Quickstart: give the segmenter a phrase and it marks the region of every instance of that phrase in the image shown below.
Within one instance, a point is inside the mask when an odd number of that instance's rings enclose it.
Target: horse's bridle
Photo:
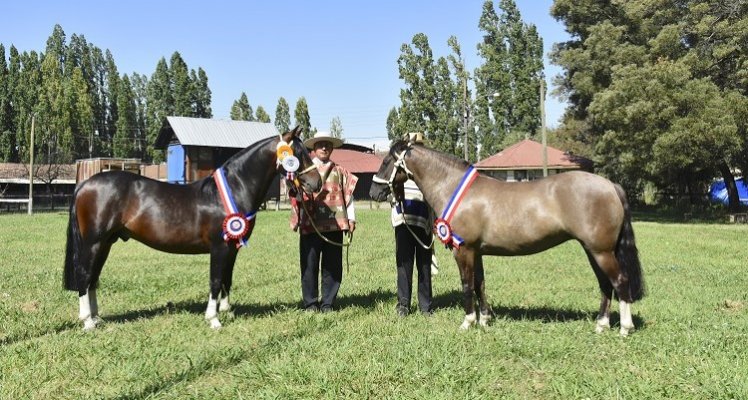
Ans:
[[[413,174],[407,166],[404,159],[406,155],[412,148],[410,142],[407,148],[399,154],[395,154],[395,158],[396,160],[393,166],[392,171],[388,180],[381,179],[375,175],[372,179],[373,182],[380,184],[387,184],[394,198],[395,195],[394,182],[395,176],[399,170],[404,171],[409,179],[413,179]],[[424,244],[410,227],[406,219],[404,210],[405,210],[403,199],[398,200],[401,210],[403,210],[402,215],[404,224],[418,244],[425,249],[430,249],[434,244],[433,236],[430,244],[428,245]]]
[[[374,183],[389,185],[388,186],[394,197],[395,192],[393,183],[396,175],[399,170],[404,171],[409,179],[412,179],[413,173],[409,169],[405,163],[404,159],[407,153],[412,149],[409,143],[408,147],[399,154],[395,154],[394,156],[396,160],[393,166],[392,171],[388,180],[385,180],[375,175],[371,178]]]

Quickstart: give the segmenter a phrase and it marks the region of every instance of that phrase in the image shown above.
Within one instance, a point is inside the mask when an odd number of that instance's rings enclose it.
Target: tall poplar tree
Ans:
[[[118,102],[117,107],[119,112],[116,124],[116,135],[113,139],[113,157],[132,158],[137,154],[141,144],[140,140],[140,135],[137,128],[137,113],[133,90],[128,75],[124,74],[119,82],[118,96],[117,100]]]
[[[256,112],[256,119],[258,122],[269,123],[271,122],[271,118],[269,114],[265,111],[264,107],[260,106],[258,106]]]
[[[475,82],[476,94],[474,115],[482,150],[482,155],[490,155],[520,139],[535,136],[540,130],[540,101],[539,92],[540,84],[543,79],[542,41],[534,25],[524,23],[514,1],[510,0],[500,0],[499,5],[500,13],[497,14],[493,1],[489,0],[484,2],[478,28],[483,32],[483,41],[477,46],[484,63],[475,70]]]
[[[233,120],[249,121],[253,121],[255,118],[253,114],[253,109],[249,103],[248,98],[245,92],[242,92],[240,98],[233,103],[230,114],[230,118]]]
[[[192,99],[192,83],[189,76],[188,68],[181,56],[179,52],[174,52],[171,58],[170,63],[169,72],[171,80],[171,87],[173,91],[174,111],[174,115],[179,116],[193,116]]]
[[[290,128],[290,112],[289,105],[284,97],[280,97],[276,108],[275,117],[275,126],[279,132],[287,132]]]
[[[154,147],[156,138],[167,116],[174,115],[174,105],[173,94],[171,88],[171,79],[170,72],[165,59],[162,57],[157,64],[156,69],[148,83],[147,96],[147,112],[146,116],[147,126],[147,150],[148,158],[156,163],[163,161],[164,157],[163,151]]]
[[[0,162],[6,162],[10,160],[11,156],[11,150],[15,145],[15,141],[13,136],[12,115],[13,111],[12,108],[10,74],[6,60],[5,52],[5,48],[0,42]]]
[[[112,53],[107,49],[105,52],[105,70],[106,78],[105,101],[105,111],[106,115],[104,136],[103,153],[109,156],[113,156],[113,141],[116,134],[116,123],[119,117],[118,113],[118,99],[120,84],[120,76]]]
[[[311,126],[309,112],[307,103],[305,97],[302,96],[297,100],[294,113],[295,125],[302,127],[302,140],[305,140],[311,137]]]
[[[207,75],[202,68],[198,68],[197,74],[191,74],[192,78],[191,79],[193,83],[193,107],[194,111],[193,116],[200,118],[212,118],[211,98],[212,94],[209,88]],[[195,71],[192,69],[191,73]]]
[[[331,120],[330,125],[330,133],[333,137],[341,139],[343,139],[343,130],[344,132],[340,118],[337,116]]]

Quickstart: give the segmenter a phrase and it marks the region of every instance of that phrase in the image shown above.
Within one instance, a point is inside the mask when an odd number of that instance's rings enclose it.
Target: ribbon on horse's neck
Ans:
[[[223,238],[227,243],[233,240],[237,241],[236,247],[247,246],[247,238],[251,233],[256,214],[255,210],[244,215],[239,212],[233,198],[232,192],[225,175],[224,169],[220,166],[213,175],[218,191],[224,207],[224,210],[227,215],[223,222]]]
[[[434,226],[437,236],[447,247],[460,247],[464,241],[463,239],[452,231],[450,224],[459,205],[470,187],[477,177],[479,172],[471,165],[470,165],[456,188],[442,213],[441,217],[435,220]]]

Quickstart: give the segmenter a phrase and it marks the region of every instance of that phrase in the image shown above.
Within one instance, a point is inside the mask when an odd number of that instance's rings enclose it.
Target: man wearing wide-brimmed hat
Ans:
[[[398,315],[403,317],[409,315],[413,282],[413,270],[415,261],[418,282],[417,286],[418,304],[422,314],[429,316],[432,312],[432,248],[425,248],[421,245],[432,243],[431,235],[433,217],[430,206],[425,202],[423,195],[413,180],[409,179],[404,183],[404,199],[400,202],[392,201],[391,221],[395,231],[395,253],[397,272],[397,294],[398,300],[396,308]],[[405,139],[411,143],[420,145],[424,144],[423,133],[417,132],[406,135]]]
[[[331,312],[342,281],[342,247],[333,243],[342,244],[345,231],[352,234],[356,227],[353,194],[358,178],[341,166],[330,160],[333,149],[341,146],[343,141],[327,132],[320,131],[304,142],[305,146],[312,151],[312,156],[323,182],[320,191],[313,194],[313,200],[304,196],[304,205],[292,200],[291,228],[300,232],[300,259],[302,300],[304,309],[311,311]],[[322,277],[321,288],[322,294],[319,298],[319,282],[320,268]]]

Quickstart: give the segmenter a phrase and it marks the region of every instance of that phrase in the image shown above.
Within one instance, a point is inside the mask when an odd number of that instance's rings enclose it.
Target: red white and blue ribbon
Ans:
[[[434,230],[440,241],[449,247],[455,246],[459,248],[464,241],[461,237],[453,232],[451,228],[450,223],[459,205],[472,184],[478,176],[477,170],[471,165],[462,178],[447,204],[440,218],[435,219]]]
[[[223,231],[223,237],[226,242],[233,241],[237,241],[237,247],[246,246],[248,241],[245,238],[252,230],[256,213],[252,212],[243,215],[239,212],[233,199],[232,193],[227,181],[225,174],[222,168],[218,168],[213,175],[215,181],[227,216],[225,218],[222,225]]]

